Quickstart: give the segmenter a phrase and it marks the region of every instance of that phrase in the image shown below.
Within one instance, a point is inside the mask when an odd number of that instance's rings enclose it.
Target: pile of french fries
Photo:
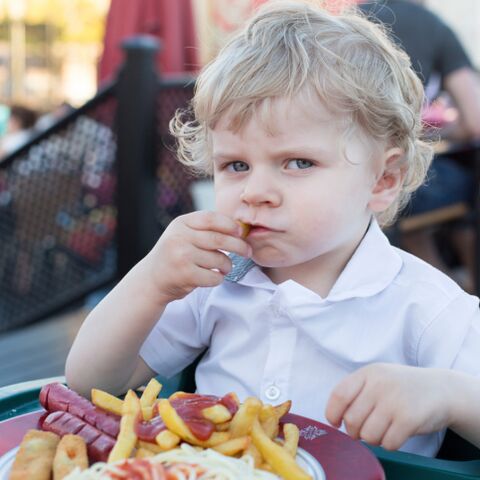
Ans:
[[[92,402],[100,408],[121,416],[120,431],[115,445],[110,454],[108,462],[114,462],[131,457],[144,458],[172,449],[184,442],[199,448],[210,448],[228,456],[241,457],[246,454],[252,457],[256,467],[269,471],[287,480],[306,480],[312,478],[295,462],[299,437],[299,431],[295,424],[283,424],[284,439],[277,438],[279,433],[279,420],[290,410],[291,402],[288,401],[276,406],[265,404],[255,397],[249,397],[241,404],[237,401],[239,407],[233,417],[227,408],[219,404],[204,409],[201,414],[215,424],[215,430],[208,440],[201,440],[195,437],[181,417],[177,413],[170,401],[177,396],[186,395],[182,392],[176,392],[168,399],[157,398],[161,390],[161,384],[153,378],[147,385],[140,398],[130,389],[123,401],[101,390],[92,389]],[[142,441],[137,438],[135,427],[138,417],[148,421],[153,417],[156,408],[167,428],[157,435],[154,443]]]

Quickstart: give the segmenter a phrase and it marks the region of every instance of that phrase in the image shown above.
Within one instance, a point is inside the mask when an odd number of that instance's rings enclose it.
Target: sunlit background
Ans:
[[[27,103],[34,107],[44,110],[65,100],[74,105],[80,104],[93,95],[97,89],[96,76],[96,64],[101,53],[105,19],[110,0],[0,0],[0,98],[4,100]]]
[[[93,96],[97,88],[97,65],[103,49],[103,36],[110,0],[0,0],[0,102],[17,102],[26,103],[35,108],[45,111],[65,101],[77,107]],[[229,33],[239,26],[261,0],[192,0],[198,40],[199,58],[202,64],[211,58],[226,39]],[[447,21],[460,37],[476,66],[480,65],[480,0],[427,0],[425,3]],[[339,3],[349,3],[343,0]]]

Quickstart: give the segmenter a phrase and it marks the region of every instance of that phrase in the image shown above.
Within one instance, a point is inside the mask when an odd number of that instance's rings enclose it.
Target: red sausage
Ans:
[[[45,386],[41,389],[40,396],[40,402],[45,409],[50,412],[57,411],[65,411],[83,420],[94,427],[112,437],[117,437],[120,426],[120,416],[106,412],[95,406],[91,402],[65,386],[59,383],[53,383]]]
[[[68,412],[62,411],[56,411],[49,414],[44,420],[42,424],[42,429],[48,431],[55,433],[61,436],[71,433],[81,436],[85,441],[89,458],[91,462],[103,461],[107,461],[110,452],[115,444],[115,438],[113,438],[84,421]]]

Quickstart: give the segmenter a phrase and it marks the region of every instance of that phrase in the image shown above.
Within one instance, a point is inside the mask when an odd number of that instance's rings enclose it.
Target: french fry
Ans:
[[[155,456],[155,453],[152,451],[148,449],[142,448],[140,448],[136,450],[135,454],[135,458],[146,458],[150,457]]]
[[[276,411],[274,406],[269,404],[263,404],[259,413],[258,417],[260,422],[262,422],[269,418],[273,416],[276,416]]]
[[[149,442],[147,441],[137,440],[136,447],[138,449],[144,449],[149,450],[156,454],[160,453],[164,451],[155,443]]]
[[[141,407],[141,416],[144,421],[148,421],[152,419],[154,414],[155,409],[155,405],[150,405],[152,406],[147,406]]]
[[[163,451],[170,450],[176,447],[180,443],[181,439],[178,435],[168,430],[163,430],[155,437],[158,447]]]
[[[118,415],[122,415],[122,409],[123,401],[120,399],[102,390],[96,389],[91,389],[91,395],[92,403],[100,408],[104,410]]]
[[[220,424],[231,420],[232,416],[229,410],[225,406],[220,404],[216,404],[216,405],[202,409],[202,416],[216,424]]]
[[[78,467],[81,471],[88,468],[89,463],[86,444],[84,439],[77,435],[68,434],[63,436],[57,447],[53,463],[53,480],[61,480]]]
[[[137,436],[135,430],[135,426],[138,417],[141,411],[139,399],[138,398],[133,390],[129,390],[124,400],[122,408],[122,416],[120,424],[120,430],[114,447],[111,451],[108,458],[108,463],[109,463],[128,458],[135,447],[137,440]]]
[[[216,424],[216,426],[215,426],[217,431],[228,431],[230,427],[231,423],[232,422],[228,421],[227,422]]]
[[[253,422],[257,417],[261,409],[262,405],[261,401],[254,397],[248,397],[243,404],[242,403],[232,419],[229,431],[232,438],[235,438],[247,435],[250,431]]]
[[[256,468],[260,468],[263,462],[263,459],[259,451],[255,446],[253,443],[250,443],[246,449],[245,454],[250,456],[252,457],[254,461],[254,465]]]
[[[8,478],[11,480],[50,480],[52,467],[56,449],[60,439],[59,435],[49,432],[38,431],[32,429],[27,432],[23,438],[16,456]]]
[[[173,400],[173,399],[189,395],[188,393],[181,391],[176,391],[178,392],[174,392],[169,398],[169,400]]]
[[[147,385],[141,396],[140,401],[142,412],[143,419],[146,421],[150,420],[153,416],[153,406],[161,390],[162,386],[155,378],[152,378]]]
[[[247,435],[243,437],[240,437],[229,440],[216,446],[212,447],[215,451],[227,456],[232,456],[237,454],[247,449],[250,443],[250,439]]]
[[[192,433],[181,417],[180,417],[167,399],[160,399],[158,403],[158,412],[168,429],[190,444],[207,448],[215,446],[226,441],[232,436],[227,432],[213,432],[211,436],[208,440],[204,441],[197,439]]]
[[[278,419],[279,420],[286,414],[290,411],[291,405],[291,400],[288,400],[276,406],[274,406]]]
[[[259,414],[259,418],[262,428],[267,435],[270,439],[274,439],[278,436],[279,430],[279,418],[275,409],[272,405],[263,405],[261,410]]]
[[[312,480],[312,477],[304,471],[284,448],[278,445],[268,437],[262,429],[259,421],[255,418],[251,430],[251,438],[253,443],[266,461],[272,468],[275,473],[286,480]]]
[[[251,229],[251,225],[240,221],[237,221],[237,224],[241,227],[242,231],[241,238],[245,239],[248,235]]]
[[[299,430],[297,426],[291,423],[287,423],[283,425],[283,431],[285,439],[283,447],[294,459],[296,457],[298,445],[299,437]]]
[[[263,469],[261,470],[267,471],[273,473],[273,470],[271,466],[266,462],[264,462],[257,468]]]

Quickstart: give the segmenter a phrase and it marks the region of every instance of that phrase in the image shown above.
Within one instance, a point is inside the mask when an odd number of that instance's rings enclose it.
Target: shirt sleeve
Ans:
[[[417,365],[424,367],[445,368],[459,370],[476,376],[480,375],[480,311],[478,298],[462,292],[445,307],[424,329],[419,339],[417,353]]]
[[[195,360],[207,346],[201,335],[200,314],[200,300],[199,289],[196,289],[184,298],[170,303],[166,308],[163,314],[146,339],[141,348],[139,354],[150,368],[164,377],[169,378],[180,372]]]

